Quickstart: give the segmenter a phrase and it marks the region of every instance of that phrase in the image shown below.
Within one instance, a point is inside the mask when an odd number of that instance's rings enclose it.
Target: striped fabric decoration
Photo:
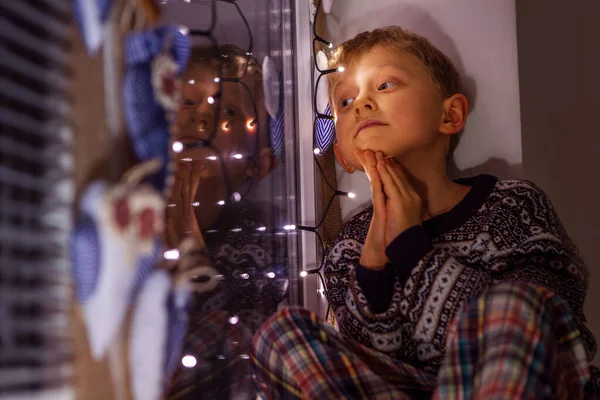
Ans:
[[[333,119],[328,119],[321,117],[317,117],[316,122],[315,136],[316,144],[317,148],[320,150],[320,154],[324,154],[331,145],[335,140],[335,123]],[[330,116],[332,115],[329,104],[325,108],[324,114]]]
[[[0,399],[74,399],[73,381],[73,351],[70,340],[69,310],[71,297],[68,249],[71,232],[71,211],[74,189],[71,173],[73,161],[69,150],[73,140],[70,125],[71,106],[68,97],[70,78],[69,74],[71,3],[67,0],[0,0]]]

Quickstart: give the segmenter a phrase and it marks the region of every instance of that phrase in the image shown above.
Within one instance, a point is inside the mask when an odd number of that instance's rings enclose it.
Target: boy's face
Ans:
[[[255,113],[251,96],[240,83],[222,82],[220,96],[218,96],[219,84],[213,81],[217,74],[216,69],[191,64],[183,75],[182,102],[176,121],[178,128],[175,139],[183,142],[213,139],[212,144],[218,150],[233,184],[238,183],[246,178],[246,171],[252,155],[253,141],[257,134],[257,126],[254,122]],[[193,173],[204,178],[221,178],[223,165],[216,158],[216,154],[212,149],[194,148],[187,149],[175,156],[179,159],[193,159]]]
[[[376,46],[338,74],[337,79],[332,82],[332,95],[333,109],[336,120],[336,154],[341,163],[363,171],[361,164],[353,153],[358,149],[377,151],[382,151],[385,156],[393,156],[400,162],[407,157],[419,153],[426,153],[440,138],[438,131],[443,115],[443,97],[424,68],[417,60],[407,53]]]

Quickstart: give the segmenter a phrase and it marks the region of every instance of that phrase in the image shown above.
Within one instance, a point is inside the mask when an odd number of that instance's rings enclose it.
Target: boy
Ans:
[[[254,338],[254,353],[259,387],[269,396],[321,398],[447,398],[556,398],[592,396],[597,388],[590,378],[590,364],[597,346],[586,325],[582,309],[589,273],[544,192],[528,181],[500,181],[489,174],[453,181],[447,177],[446,163],[451,137],[464,130],[469,103],[461,91],[460,77],[449,59],[426,39],[395,26],[362,33],[338,47],[330,58],[330,68],[344,66],[344,72],[329,74],[330,100],[336,121],[335,156],[348,172],[363,170],[370,179],[373,205],[347,222],[329,252],[324,267],[328,299],[335,312],[339,333],[304,309],[286,308],[268,321]]]
[[[168,389],[167,398],[188,399],[230,398],[234,392],[238,398],[255,398],[250,369],[251,337],[287,296],[288,278],[285,264],[287,237],[273,234],[273,226],[281,226],[272,210],[267,218],[247,200],[252,179],[265,178],[279,164],[269,145],[267,114],[264,103],[261,68],[256,59],[232,44],[217,47],[199,46],[192,48],[190,61],[182,77],[182,101],[172,132],[172,142],[179,141],[188,146],[172,156],[174,171],[166,213],[167,242],[171,248],[181,248],[182,239],[193,237],[200,244],[205,243],[209,263],[193,264],[192,270],[180,272],[194,276],[192,285],[195,290],[188,331],[178,367]],[[192,368],[181,364],[183,355],[192,355],[196,363]],[[195,146],[200,141],[208,141],[210,146]],[[223,78],[240,78],[240,81],[227,81]],[[215,81],[216,76],[222,79],[221,85]]]

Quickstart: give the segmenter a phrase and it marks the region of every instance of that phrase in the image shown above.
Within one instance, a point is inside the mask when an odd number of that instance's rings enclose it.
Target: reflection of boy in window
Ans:
[[[277,308],[286,295],[288,282],[285,267],[286,235],[275,234],[274,228],[281,225],[273,211],[265,217],[243,197],[251,190],[252,180],[266,177],[279,163],[269,146],[267,116],[263,99],[262,71],[254,58],[234,46],[227,45],[219,47],[193,47],[189,65],[183,75],[182,102],[172,134],[172,140],[184,143],[184,150],[173,155],[175,167],[167,209],[167,240],[170,247],[178,247],[183,238],[193,236],[204,242],[217,277],[218,283],[215,289],[195,294],[193,309],[190,314],[190,324],[183,352],[194,356],[198,365],[189,369],[179,366],[169,391],[174,398],[227,398],[231,391],[252,393],[249,355],[252,335],[257,329]],[[224,82],[214,78],[240,78],[240,82]]]

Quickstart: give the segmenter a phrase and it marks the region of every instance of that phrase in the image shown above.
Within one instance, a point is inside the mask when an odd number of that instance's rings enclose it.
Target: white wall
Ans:
[[[544,189],[551,199],[567,230],[580,249],[591,273],[591,281],[585,309],[589,324],[597,339],[600,339],[600,253],[598,243],[600,236],[600,192],[596,186],[600,169],[600,129],[598,124],[600,79],[600,27],[598,20],[600,13],[600,1],[577,2],[577,6],[565,7],[564,1],[556,0],[539,1],[519,1],[517,8],[519,64],[521,83],[523,151],[526,176]],[[600,355],[595,358],[596,365],[600,363]]]
[[[467,176],[482,173],[491,173],[503,178],[522,178],[522,162],[518,78],[515,9],[514,0],[483,1],[479,0],[382,0],[365,2],[361,0],[336,0],[327,19],[328,39],[337,45],[360,32],[387,25],[398,25],[427,37],[439,48],[452,59],[463,78],[472,109],[467,125],[455,154],[455,164],[450,169],[453,177]],[[347,174],[338,166],[338,187],[343,190],[351,190],[357,193],[356,199],[342,198],[342,216],[345,221],[371,201],[368,181],[363,173]]]

